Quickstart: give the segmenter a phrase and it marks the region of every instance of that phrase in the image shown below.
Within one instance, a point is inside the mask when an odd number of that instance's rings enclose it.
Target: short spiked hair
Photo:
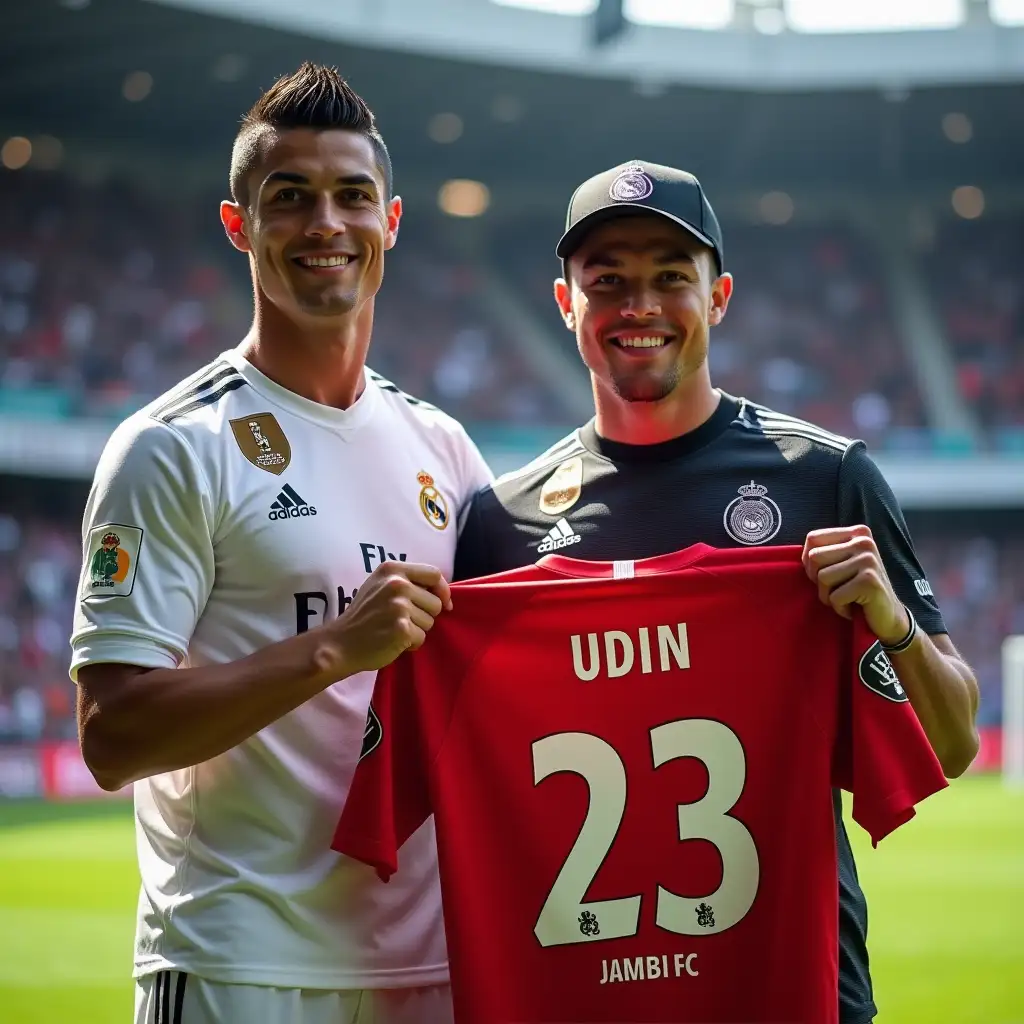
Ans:
[[[392,168],[389,154],[369,106],[340,75],[336,68],[305,61],[294,73],[280,78],[257,101],[244,117],[233,147],[230,174],[230,189],[235,202],[247,207],[249,177],[261,160],[261,143],[268,130],[304,128],[348,130],[364,136],[370,141],[380,170],[384,179],[385,199],[390,198],[392,190]]]

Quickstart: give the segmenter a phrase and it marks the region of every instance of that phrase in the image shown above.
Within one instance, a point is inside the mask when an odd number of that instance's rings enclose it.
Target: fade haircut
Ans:
[[[377,164],[384,180],[385,201],[390,199],[392,188],[392,168],[389,154],[382,137],[376,126],[374,115],[366,103],[341,76],[337,69],[306,61],[292,74],[279,78],[257,101],[244,117],[233,147],[230,172],[230,191],[235,202],[247,208],[249,201],[249,178],[262,159],[262,141],[270,131],[302,128],[347,130],[365,136],[371,143]]]

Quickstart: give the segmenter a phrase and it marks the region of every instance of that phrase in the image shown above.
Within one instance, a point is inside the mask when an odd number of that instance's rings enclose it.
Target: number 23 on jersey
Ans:
[[[534,781],[537,785],[556,773],[570,772],[582,777],[588,787],[588,806],[581,828],[541,907],[533,932],[544,947],[636,936],[644,900],[655,899],[655,924],[668,932],[683,935],[712,934],[728,930],[744,918],[756,898],[759,876],[757,849],[748,828],[730,813],[742,794],[746,773],[745,755],[737,735],[720,721],[696,718],[668,722],[650,730],[651,771],[678,758],[696,757],[708,770],[707,792],[698,800],[665,808],[665,813],[677,815],[679,840],[703,839],[713,844],[722,859],[721,882],[715,891],[698,898],[680,896],[659,883],[654,891],[588,902],[586,894],[620,833],[630,788],[646,784],[644,778],[627,779],[626,767],[614,747],[600,737],[584,732],[560,732],[535,741],[532,746]],[[657,878],[659,864],[650,864],[650,874]],[[630,842],[642,841],[642,837],[632,836]]]

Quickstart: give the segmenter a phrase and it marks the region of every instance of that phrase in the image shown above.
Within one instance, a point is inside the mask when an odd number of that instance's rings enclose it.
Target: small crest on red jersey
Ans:
[[[375,750],[382,740],[382,725],[371,704],[368,709],[363,738],[359,759],[360,760]]]
[[[879,643],[875,642],[861,657],[858,668],[858,674],[860,679],[868,689],[893,702],[905,702],[909,699],[905,690],[899,680],[893,665]]]

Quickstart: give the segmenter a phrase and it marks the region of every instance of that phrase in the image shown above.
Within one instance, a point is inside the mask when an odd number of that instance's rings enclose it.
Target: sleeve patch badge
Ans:
[[[905,702],[909,699],[898,678],[892,663],[881,647],[880,643],[876,642],[861,657],[858,668],[858,674],[861,681],[868,689],[893,702]]]
[[[126,596],[131,594],[135,580],[144,532],[141,528],[122,524],[108,523],[93,528],[89,534],[85,552],[86,560],[81,596],[83,600],[95,597]]]

